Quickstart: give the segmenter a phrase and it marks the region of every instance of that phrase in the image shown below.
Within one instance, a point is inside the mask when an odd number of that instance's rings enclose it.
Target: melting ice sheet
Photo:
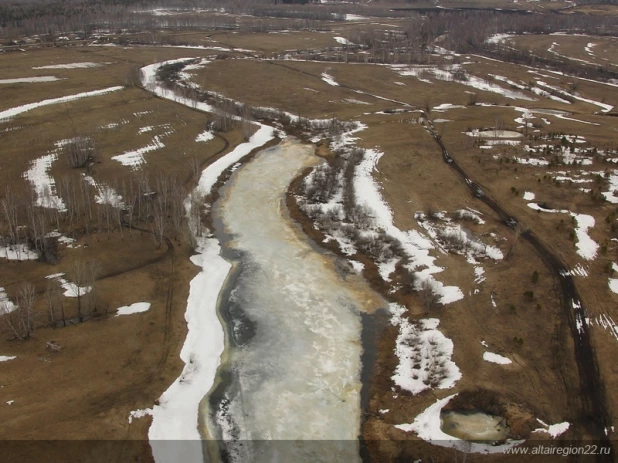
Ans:
[[[329,259],[313,250],[291,221],[285,217],[283,202],[290,181],[305,167],[317,163],[311,148],[289,139],[276,147],[265,150],[234,175],[216,212],[233,238],[227,245],[241,255],[241,271],[228,302],[228,310],[231,306],[234,331],[241,330],[235,312],[239,309],[252,328],[252,335],[240,346],[231,347],[226,368],[231,377],[212,415],[217,424],[210,423],[209,435],[225,439],[245,440],[240,446],[228,441],[227,447],[234,461],[359,461],[357,439],[360,429],[361,322],[358,311],[366,309],[367,296],[357,293],[339,277]],[[297,441],[294,445],[270,443],[262,440],[280,440]]]

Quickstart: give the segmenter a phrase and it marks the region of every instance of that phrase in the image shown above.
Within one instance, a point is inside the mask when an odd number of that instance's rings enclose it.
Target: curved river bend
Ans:
[[[372,312],[384,303],[359,277],[342,277],[336,269],[334,257],[317,252],[308,242],[306,237],[289,217],[285,205],[285,195],[291,181],[305,168],[319,163],[312,145],[302,145],[294,139],[286,139],[280,145],[261,151],[246,165],[233,174],[213,211],[221,229],[218,233],[224,247],[223,256],[235,261],[236,274],[221,301],[220,314],[227,323],[228,332],[226,350],[218,373],[219,385],[207,398],[206,436],[227,440],[222,447],[224,458],[233,461],[271,462],[308,461],[359,461],[361,366],[361,312]]]

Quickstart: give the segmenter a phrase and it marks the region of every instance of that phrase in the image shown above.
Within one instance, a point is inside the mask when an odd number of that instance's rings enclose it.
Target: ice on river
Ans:
[[[357,437],[360,430],[361,321],[358,312],[367,309],[369,295],[342,282],[329,258],[313,250],[282,210],[286,190],[290,182],[303,168],[317,163],[311,148],[288,138],[280,145],[263,151],[247,165],[235,173],[216,212],[234,239],[227,245],[241,254],[241,272],[228,303],[241,308],[244,316],[253,322],[254,334],[242,347],[232,347],[228,367],[233,378],[225,391],[224,405],[215,413],[222,438],[244,440],[243,446],[235,447],[236,461],[308,461],[306,452],[311,451],[312,461],[358,461]],[[271,445],[258,440],[323,441],[318,445]]]

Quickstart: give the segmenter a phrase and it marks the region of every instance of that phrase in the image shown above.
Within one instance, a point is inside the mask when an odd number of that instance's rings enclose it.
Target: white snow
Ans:
[[[618,279],[614,279],[610,278],[609,279],[608,283],[611,290],[613,292],[617,294],[618,294]]]
[[[334,79],[331,75],[326,72],[325,72],[321,74],[321,76],[322,80],[326,82],[328,84],[332,86],[339,86],[339,85]]]
[[[0,362],[4,362],[12,360],[18,358],[15,356],[6,356],[0,355]]]
[[[177,445],[172,441],[201,441],[198,426],[198,414],[199,404],[212,386],[224,347],[224,333],[217,315],[217,297],[231,268],[231,264],[220,256],[220,247],[217,240],[201,238],[199,242],[198,254],[191,257],[191,261],[202,270],[190,283],[190,290],[185,317],[187,322],[188,332],[180,354],[181,359],[185,364],[182,373],[162,395],[152,411],[153,420],[149,430],[149,438],[154,458],[157,463],[176,461],[198,462],[203,460],[201,445]]]
[[[434,110],[438,111],[442,111],[452,109],[465,109],[466,107],[462,105],[456,105],[448,103],[444,103],[439,105],[432,108]]]
[[[231,152],[216,161],[212,164],[203,172],[199,182],[198,188],[201,194],[208,194],[223,171],[251,152],[253,149],[258,148],[274,138],[274,130],[268,126],[260,124],[260,128],[252,135],[248,142],[239,145]]]
[[[59,64],[55,64],[35,67],[31,69],[78,69],[98,67],[102,64],[91,62],[74,62],[76,63]]]
[[[127,315],[144,312],[149,310],[151,304],[147,302],[137,302],[139,303],[134,303],[128,306],[118,307],[116,316]]]
[[[484,360],[493,363],[505,365],[506,364],[511,364],[512,362],[510,359],[495,353],[489,352],[484,352],[483,357]]]
[[[112,92],[122,90],[124,86],[115,86],[99,90],[84,92],[63,97],[43,100],[39,102],[26,104],[6,110],[0,112],[0,121],[14,117],[19,114],[41,107],[61,103],[69,102],[88,97],[104,95]]]
[[[570,211],[566,210],[547,209],[540,206],[536,203],[528,203],[528,207],[532,209],[537,210],[542,212],[555,213],[567,213]]]
[[[542,81],[537,80],[537,85],[546,88],[563,95],[569,97],[594,105],[599,106],[602,112],[608,112],[612,110],[614,106],[600,102],[582,97],[574,93],[569,93],[559,87],[552,86]]]
[[[345,38],[336,36],[335,35],[334,40],[343,45],[354,45],[352,42]]]
[[[50,172],[53,163],[58,158],[59,148],[30,162],[29,170],[23,174],[23,177],[30,182],[36,195],[36,205],[40,207],[56,209],[61,211],[65,211],[66,207],[62,199],[56,195],[55,181]],[[61,142],[55,144],[60,148]]]
[[[0,314],[4,314],[9,313],[15,310],[16,310],[17,306],[10,300],[5,290],[5,289],[0,287]]]
[[[204,130],[206,131],[199,133],[195,140],[197,142],[207,142],[213,139],[214,138],[214,134],[209,130]]]
[[[83,177],[86,182],[95,188],[96,192],[95,198],[95,202],[99,204],[106,204],[110,205],[114,207],[123,207],[122,197],[112,187],[96,182],[93,177],[92,177],[83,173]]]
[[[527,201],[531,201],[535,199],[535,193],[526,191],[523,196],[523,199]]]
[[[410,424],[395,425],[396,428],[406,432],[415,432],[419,438],[438,446],[453,448],[465,453],[487,453],[504,454],[505,450],[518,445],[524,442],[523,440],[515,441],[511,440],[507,440],[505,444],[497,445],[476,443],[463,440],[450,435],[442,431],[441,426],[441,409],[457,394],[454,394],[442,399],[438,399],[435,403],[431,405],[415,418],[414,422]]]
[[[458,367],[451,359],[453,351],[453,342],[442,334],[437,328],[440,320],[433,318],[421,319],[416,323],[412,323],[406,318],[401,316],[406,309],[396,304],[390,304],[392,316],[391,323],[399,327],[399,334],[396,341],[395,353],[400,360],[391,378],[397,386],[415,395],[427,389],[435,388],[442,389],[452,388],[461,377],[461,373]]]
[[[74,283],[68,281],[62,277],[65,273],[59,273],[46,276],[46,279],[56,279],[60,283],[61,287],[65,290],[63,294],[66,297],[74,297],[83,296],[91,291],[92,287],[89,286],[79,287]]]
[[[9,400],[7,401],[6,402],[7,405],[12,405],[14,402],[14,400]]]
[[[543,428],[537,428],[531,432],[544,432],[548,434],[552,437],[555,438],[559,436],[568,430],[570,426],[570,422],[564,422],[551,425],[548,426],[544,423],[538,420],[542,424],[547,427]]]
[[[578,241],[576,244],[577,248],[577,253],[586,260],[593,260],[596,256],[599,245],[595,241],[591,239],[587,232],[591,228],[595,226],[595,221],[593,217],[589,215],[572,213],[571,215],[576,218],[577,226],[575,231]]]
[[[519,91],[505,88],[492,82],[467,73],[462,65],[456,64],[437,67],[438,66],[416,65],[390,65],[389,67],[402,76],[413,76],[422,81],[432,82],[423,78],[430,75],[441,81],[451,82],[475,88],[479,90],[496,93],[510,99],[518,99],[530,101],[536,100]],[[461,74],[460,78],[457,74]]]
[[[27,244],[23,244],[11,244],[4,246],[0,246],[0,258],[4,258],[8,260],[16,260],[20,261],[25,260],[34,260],[38,259],[38,254],[28,248]],[[0,292],[0,302],[2,301],[1,290]]]
[[[139,166],[145,163],[144,154],[164,148],[166,146],[162,143],[160,135],[155,135],[151,143],[141,148],[135,150],[127,151],[119,155],[113,156],[112,159],[121,163],[122,165],[134,168],[139,168]]]
[[[368,20],[369,18],[360,15],[354,14],[345,14],[345,20],[348,21],[355,21]]]
[[[363,263],[353,260],[351,260],[349,261],[356,273],[361,274],[365,266]]]
[[[140,409],[136,410],[130,412],[128,419],[129,424],[131,424],[134,418],[141,418],[145,416],[151,416],[152,414],[152,409],[148,408],[144,409]]]
[[[0,79],[0,84],[5,84],[26,83],[50,82],[62,80],[58,78],[53,76],[43,76],[39,77],[18,78],[10,79]]]
[[[590,42],[585,46],[585,50],[590,56],[594,56],[593,47],[594,47],[598,44],[591,42]]]
[[[416,230],[402,231],[393,224],[393,218],[391,209],[382,197],[379,186],[373,177],[372,172],[377,169],[377,164],[383,153],[370,149],[365,151],[363,159],[357,167],[353,182],[357,203],[366,207],[373,212],[373,216],[377,226],[396,239],[401,243],[404,251],[410,258],[410,270],[417,270],[417,276],[431,284],[435,293],[440,295],[440,303],[445,304],[463,299],[463,292],[456,286],[446,286],[433,278],[432,274],[440,272],[444,269],[434,264],[435,257],[430,256],[429,252],[434,246],[430,240]]]
[[[490,44],[497,44],[505,42],[508,39],[514,36],[513,34],[494,34],[485,40],[485,43]]]
[[[484,275],[485,271],[483,267],[477,266],[478,267],[474,267],[475,281],[476,284],[482,283],[486,279]]]
[[[191,282],[186,314],[188,333],[179,356],[185,364],[182,374],[162,395],[152,411],[153,419],[149,432],[149,438],[156,463],[174,461],[203,461],[201,438],[198,429],[198,416],[199,404],[213,385],[224,347],[224,332],[217,314],[217,298],[212,295],[218,295],[232,266],[220,256],[220,245],[216,239],[202,238],[198,240],[198,254],[191,257],[191,261],[202,269]],[[263,145],[275,136],[272,127],[260,125],[260,129],[245,143],[238,145],[234,150],[207,167],[202,173],[197,190],[201,195],[210,192],[221,173],[255,148]],[[157,84],[155,77],[159,67],[170,62],[162,62],[142,68],[143,85],[157,95],[203,111],[216,112],[211,106],[175,95]],[[194,445],[177,445],[174,440],[195,441]]]
[[[477,128],[469,132],[465,132],[465,134],[472,137],[487,138],[494,138],[501,139],[505,138],[509,139],[516,138],[520,138],[524,136],[520,133],[515,131],[503,130],[485,130],[479,131]]]

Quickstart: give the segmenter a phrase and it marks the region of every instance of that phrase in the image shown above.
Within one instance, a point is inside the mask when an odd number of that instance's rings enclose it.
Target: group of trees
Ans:
[[[45,288],[36,288],[31,282],[24,282],[20,284],[15,293],[15,303],[6,298],[0,302],[0,327],[8,337],[22,340],[29,339],[35,329],[44,326],[58,327],[81,322],[93,316],[100,315],[107,315],[107,304],[102,311],[97,291],[97,280],[101,271],[101,266],[99,261],[95,259],[87,260],[76,259],[70,264],[67,277],[71,282],[58,277],[47,279]],[[65,302],[65,293],[69,293],[75,304]]]

